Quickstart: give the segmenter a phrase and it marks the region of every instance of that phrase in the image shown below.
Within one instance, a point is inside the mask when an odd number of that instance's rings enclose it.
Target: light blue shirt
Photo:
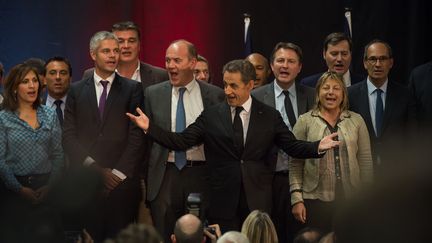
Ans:
[[[284,90],[278,85],[276,81],[274,81],[274,86],[275,102],[276,108],[280,113],[283,119],[283,120],[290,130],[294,129],[292,128],[287,115],[285,107],[285,96],[283,92]],[[290,158],[289,157],[284,151],[280,150],[279,150],[277,162],[276,167],[276,171],[288,170],[288,162]],[[294,113],[296,118],[298,118],[298,110],[295,85],[295,81],[293,83],[289,89],[288,88],[289,93],[289,97],[291,101],[293,108]]]
[[[372,123],[374,128],[375,134],[377,134],[376,125],[376,117],[375,119],[376,107],[377,94],[376,90],[378,87],[376,87],[370,80],[368,76],[367,81],[368,96],[369,102],[369,106]],[[383,105],[383,109],[385,112],[385,104],[387,92],[388,78],[380,88],[383,91],[381,97],[382,97]]]
[[[46,106],[47,106],[55,110],[56,108],[56,106],[54,102],[57,100],[55,99],[48,94],[47,97],[46,102]],[[64,112],[65,108],[66,98],[68,96],[65,96],[59,100],[62,100],[62,102],[60,106],[60,107],[62,111],[63,116],[64,118]]]
[[[20,190],[22,186],[15,177],[15,175],[20,176],[35,174],[51,173],[50,182],[58,178],[64,165],[64,156],[62,147],[61,128],[55,110],[43,105],[37,109],[37,118],[39,123],[39,127],[35,129],[31,127],[24,121],[20,119],[17,113],[6,110],[0,111],[0,178],[8,189],[16,192]]]

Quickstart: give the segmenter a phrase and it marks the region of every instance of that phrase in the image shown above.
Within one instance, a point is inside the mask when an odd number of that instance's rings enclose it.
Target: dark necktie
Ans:
[[[108,81],[102,80],[100,82],[103,87],[103,90],[99,100],[99,107],[100,117],[103,118],[103,115],[106,101],[107,97],[107,89]]]
[[[291,128],[293,128],[296,122],[296,119],[293,108],[291,101],[291,100],[289,97],[289,91],[288,92],[287,90],[283,91],[284,96],[285,94],[284,104],[287,116],[288,116],[288,119],[291,126]]]
[[[183,98],[184,93],[186,89],[187,88],[181,87],[183,88],[179,88],[179,97],[177,105],[176,116],[176,127],[175,131],[178,132],[182,132],[186,127],[186,121],[184,105]],[[184,151],[176,151],[175,154],[175,163],[176,167],[180,170],[186,165],[186,152]]]
[[[63,124],[63,113],[61,107],[61,105],[63,101],[61,100],[55,100],[54,103],[56,106],[56,110],[57,116],[59,120],[61,127]]]
[[[244,146],[244,141],[243,128],[242,121],[240,115],[240,113],[243,109],[243,107],[236,107],[234,119],[233,123],[234,137],[234,144],[237,150],[239,156],[241,156],[243,154]]]
[[[380,89],[376,89],[376,96],[377,94],[376,100],[375,123],[376,129],[376,133],[377,137],[381,137],[383,119],[384,109],[382,97],[381,94],[384,92]]]

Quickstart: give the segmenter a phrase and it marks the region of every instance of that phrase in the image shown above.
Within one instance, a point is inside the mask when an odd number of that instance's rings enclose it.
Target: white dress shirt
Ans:
[[[388,78],[381,87],[376,87],[370,80],[368,76],[367,81],[368,96],[369,102],[369,107],[372,123],[374,128],[375,134],[377,134],[376,125],[376,116],[375,118],[376,108],[377,92],[374,91],[378,88],[380,88],[383,92],[382,91],[383,110],[385,111],[386,96],[387,94]]]

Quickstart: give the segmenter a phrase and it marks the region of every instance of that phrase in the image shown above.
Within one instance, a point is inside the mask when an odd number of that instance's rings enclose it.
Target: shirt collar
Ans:
[[[139,73],[140,71],[140,65],[141,67],[140,62],[138,59],[137,67],[134,73],[135,75],[135,73]],[[121,76],[122,76],[116,67],[115,72],[117,73]]]
[[[249,98],[246,101],[242,106],[246,113],[249,113],[251,109],[252,101],[252,99],[250,95],[249,94]],[[231,106],[231,108],[230,106],[232,112],[234,111],[236,107]]]
[[[368,94],[370,95],[378,88],[380,88],[385,94],[387,89],[388,83],[388,77],[382,86],[381,87],[377,87],[373,84],[369,78],[368,76],[367,78],[367,84]]]
[[[94,72],[94,80],[96,85],[100,85],[100,81],[103,80],[104,80],[108,81],[110,85],[111,85],[115,77],[115,74],[117,73],[114,72],[108,77],[106,79],[102,79],[99,75],[98,76],[96,72]]]
[[[274,86],[275,96],[278,97],[282,95],[284,94],[281,92],[285,91],[280,87],[276,81],[276,78],[274,81]],[[288,90],[290,94],[291,95],[295,97],[296,95],[295,80]]]
[[[176,93],[178,94],[180,88],[184,87],[185,89],[186,87],[186,91],[190,93],[191,92],[199,85],[195,79],[194,79],[186,85],[184,86],[173,87]]]
[[[56,99],[52,97],[48,94],[47,97],[46,103],[48,106],[52,106],[56,100]],[[62,100],[63,104],[65,104],[66,100],[67,95],[66,97],[66,95],[59,100]]]

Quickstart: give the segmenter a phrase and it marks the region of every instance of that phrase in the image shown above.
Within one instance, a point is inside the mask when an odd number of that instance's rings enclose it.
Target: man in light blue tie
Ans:
[[[415,111],[414,100],[409,89],[393,80],[389,80],[388,74],[393,66],[393,61],[392,50],[389,44],[381,40],[372,40],[365,48],[363,64],[368,74],[367,79],[348,88],[349,98],[350,110],[361,114],[367,125],[370,137],[376,175],[378,180],[384,172],[391,174],[391,170],[397,167],[399,161],[403,162],[403,156],[401,156],[406,149],[406,137],[411,131],[411,123],[415,117]]]
[[[147,177],[147,199],[150,203],[152,217],[155,227],[164,238],[165,242],[169,242],[176,220],[186,213],[186,200],[189,193],[202,193],[202,214],[207,206],[208,199],[206,182],[204,180],[206,169],[206,161],[203,146],[195,146],[185,151],[173,151],[153,142],[148,162],[145,166]],[[170,44],[166,51],[165,65],[169,75],[169,80],[148,87],[145,91],[145,112],[166,130],[177,132],[182,131],[199,116],[204,108],[209,107],[224,100],[224,94],[222,89],[207,83],[198,81],[194,78],[194,68],[197,61],[197,51],[193,44],[185,40],[176,40]]]

